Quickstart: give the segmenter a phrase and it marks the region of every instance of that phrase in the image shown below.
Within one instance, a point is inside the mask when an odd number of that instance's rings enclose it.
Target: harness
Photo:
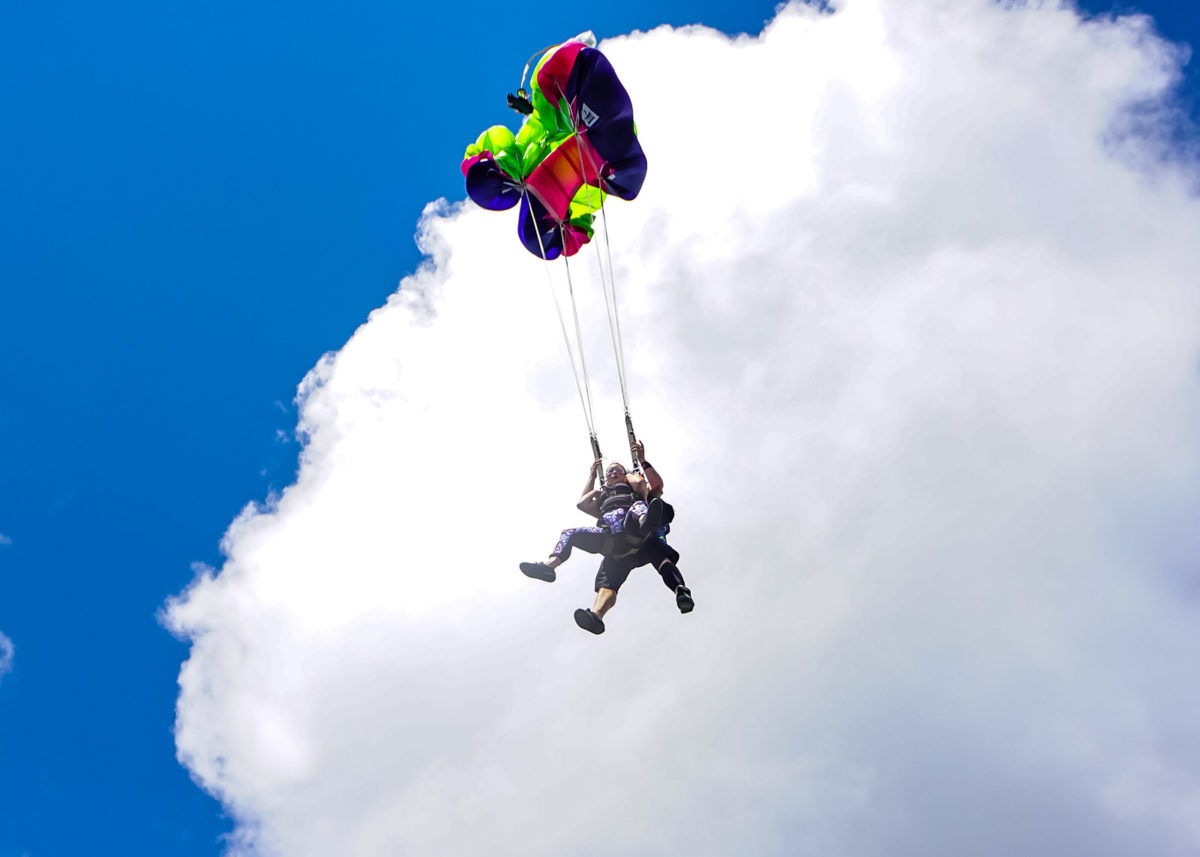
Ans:
[[[627,482],[607,485],[602,489],[600,497],[601,516],[616,510],[628,510],[638,498],[635,494],[632,487]]]
[[[628,511],[637,500],[641,499],[629,484],[625,482],[605,485],[601,490],[600,501],[601,516],[597,520],[597,525],[605,528],[609,526],[604,516],[614,511]],[[606,541],[602,553],[617,558],[630,556],[640,548],[642,540],[628,531],[611,534]]]

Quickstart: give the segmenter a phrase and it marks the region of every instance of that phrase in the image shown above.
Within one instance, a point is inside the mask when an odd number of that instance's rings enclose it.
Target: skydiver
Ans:
[[[605,470],[606,484],[602,490],[594,486],[602,462],[594,461],[577,508],[597,518],[597,526],[565,529],[545,563],[520,563],[520,570],[531,578],[552,582],[556,579],[555,569],[568,558],[573,547],[604,556],[594,584],[597,595],[592,609],[575,610],[575,621],[582,628],[598,635],[604,631],[603,617],[615,602],[617,591],[634,567],[653,562],[667,586],[675,592],[680,612],[690,612],[694,604],[676,565],[680,555],[664,541],[674,510],[661,499],[663,482],[653,465],[644,460],[644,444],[637,442],[635,448],[645,474],[628,473],[622,464],[614,462]]]

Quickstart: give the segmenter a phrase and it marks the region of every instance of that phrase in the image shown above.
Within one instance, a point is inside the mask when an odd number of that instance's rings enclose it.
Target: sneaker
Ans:
[[[595,634],[602,634],[605,629],[604,621],[590,609],[585,609],[579,608],[574,613],[574,617],[576,624],[583,629]]]
[[[519,565],[521,571],[528,577],[548,582],[553,582],[557,579],[555,570],[544,563],[540,562],[533,563],[529,562],[524,562]]]
[[[689,589],[685,586],[680,586],[676,591],[676,599],[677,605],[681,613],[685,614],[691,612],[694,608],[694,602]]]

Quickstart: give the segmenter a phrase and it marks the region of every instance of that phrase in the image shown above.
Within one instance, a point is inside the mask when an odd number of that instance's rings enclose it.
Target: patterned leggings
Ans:
[[[625,540],[612,538],[623,533],[628,526],[636,526],[639,518],[646,514],[648,510],[646,503],[637,499],[628,510],[617,509],[607,513],[602,517],[605,526],[571,528],[563,530],[550,556],[559,557],[564,561],[568,559],[573,548],[577,548],[586,552],[596,554],[609,554],[616,548],[627,548]]]

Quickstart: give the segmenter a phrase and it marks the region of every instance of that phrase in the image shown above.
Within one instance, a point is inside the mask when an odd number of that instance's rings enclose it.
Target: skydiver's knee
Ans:
[[[672,560],[666,559],[658,566],[658,571],[665,585],[673,591],[679,586],[685,585],[682,575]]]

